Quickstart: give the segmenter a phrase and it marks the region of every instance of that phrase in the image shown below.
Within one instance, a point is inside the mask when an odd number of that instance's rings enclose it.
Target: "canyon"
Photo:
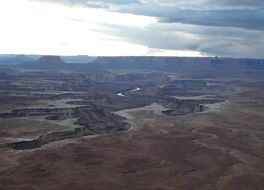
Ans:
[[[86,63],[68,63],[65,58],[57,56],[29,57],[20,56],[12,59],[12,65],[4,64],[0,66],[0,190],[44,189],[57,190],[77,189],[112,190],[174,189],[179,190],[232,190],[236,189],[251,190],[260,190],[264,188],[264,118],[264,61],[259,59],[203,58],[149,57],[104,57],[92,58]],[[85,60],[81,57],[74,60]]]

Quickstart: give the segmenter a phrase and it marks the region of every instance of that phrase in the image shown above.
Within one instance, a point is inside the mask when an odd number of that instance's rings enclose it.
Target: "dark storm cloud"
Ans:
[[[150,16],[158,18],[160,22],[177,23],[184,23],[189,24],[209,26],[238,27],[247,29],[264,30],[264,0],[188,0],[190,1],[182,0],[40,0],[43,2],[64,3],[62,4],[73,5],[77,4],[94,8],[103,8],[119,12]],[[35,1],[41,1],[39,0],[32,0]]]
[[[175,22],[191,24],[199,25],[216,26],[238,27],[243,28],[249,29],[264,30],[264,9],[261,9],[257,10],[217,10],[215,11],[211,10],[207,11],[181,10],[176,11],[170,15],[168,14],[169,15],[160,16],[160,21],[163,22]]]
[[[138,0],[31,0],[29,1],[34,1],[47,2],[58,3],[70,5],[76,5],[74,4],[86,6],[86,5],[93,4],[97,4],[95,3],[102,4],[109,4],[107,3],[114,4],[123,4],[138,3]]]
[[[148,4],[167,4],[174,5],[172,4],[179,5],[183,5],[185,4],[189,6],[192,5],[197,5],[206,6],[210,5],[225,6],[250,6],[250,7],[254,6],[258,7],[260,6],[264,6],[264,1],[262,0],[187,0],[139,0],[32,0],[30,1],[53,2],[57,2],[71,4],[85,4],[88,2],[102,2],[108,4],[108,3],[121,4],[139,3]]]
[[[211,0],[210,2],[214,4],[225,5],[240,6],[238,5],[254,6],[264,6],[264,1],[262,0]]]
[[[176,6],[183,5],[181,6],[187,5],[190,7],[199,5],[204,8],[206,8],[210,6],[233,6],[235,7],[240,6],[244,6],[255,7],[264,6],[264,1],[262,0],[187,0],[189,1],[185,0],[141,0],[141,2],[146,3],[163,4],[163,5],[166,4],[174,5],[172,4],[178,5]]]
[[[264,33],[261,31],[240,29],[242,28],[222,27],[198,26],[194,25],[171,23],[158,23],[145,28],[117,26],[112,25],[106,26],[103,30],[118,36],[124,41],[128,41],[132,43],[143,44],[151,48],[173,50],[187,50],[200,51],[212,55],[231,57],[240,57],[263,58],[264,38]]]
[[[137,5],[129,6],[124,6],[118,11],[141,15],[152,16],[157,17],[160,22],[178,23],[182,23],[198,25],[213,26],[218,26],[237,27],[249,29],[264,30],[264,8],[259,8],[255,7],[255,9],[237,9],[203,10],[199,9],[195,10],[189,9],[180,9],[173,6],[160,5],[154,4],[147,4],[141,5]]]

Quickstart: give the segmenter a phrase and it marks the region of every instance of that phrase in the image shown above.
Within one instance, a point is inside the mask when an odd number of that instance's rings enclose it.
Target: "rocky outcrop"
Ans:
[[[159,90],[158,94],[163,96],[164,95],[168,95],[172,96],[177,95],[185,96],[188,95],[190,96],[191,95],[195,96],[207,94],[218,94],[227,90],[219,81],[215,81],[197,80],[177,80],[173,81],[168,85],[164,87]]]
[[[80,123],[80,120],[76,123],[85,125],[87,126],[83,127],[76,128],[72,131],[54,132],[42,135],[36,139],[29,141],[21,141],[2,145],[2,147],[8,148],[12,148],[18,150],[23,150],[39,148],[44,145],[54,142],[63,140],[92,135],[109,133],[122,131],[127,130],[130,126],[131,125],[125,122],[124,123],[124,118],[117,116],[112,115],[108,122],[102,122],[104,121],[99,122],[95,122],[92,126],[87,123]]]
[[[222,102],[225,100],[217,99],[211,99],[207,98],[201,99],[183,98],[183,99],[176,97],[170,97],[167,104],[165,106],[168,110],[163,111],[164,114],[169,115],[175,116],[180,115],[184,115],[198,112],[202,112],[206,110],[208,108],[204,105],[208,104],[212,104],[220,102]]]
[[[30,116],[43,115],[47,115],[46,119],[53,120],[57,120],[73,118],[79,118],[75,124],[82,126],[77,128],[72,131],[54,132],[42,135],[36,139],[29,141],[22,141],[3,145],[4,147],[17,149],[20,150],[31,149],[38,148],[46,144],[67,139],[98,134],[105,134],[109,133],[122,131],[126,130],[131,126],[125,122],[125,118],[120,117],[108,112],[105,112],[105,110],[94,105],[90,106],[82,106],[74,108],[46,108],[24,109],[14,110],[10,113],[6,113],[0,114],[1,118],[19,117]]]
[[[13,118],[18,117],[35,116],[50,115],[65,114],[69,114],[74,112],[78,110],[79,109],[85,109],[83,108],[87,106],[80,106],[82,107],[72,108],[36,108],[22,109],[12,110],[12,112],[8,113],[2,113],[0,114],[0,118]]]
[[[6,144],[5,147],[14,149],[19,150],[34,149],[50,143],[62,140],[74,138],[84,136],[90,135],[94,134],[84,127],[80,128],[77,128],[73,131],[55,132],[43,135],[31,141],[23,141],[12,143]]]
[[[105,105],[112,104],[112,101],[110,97],[104,94],[95,94],[93,98],[92,99],[92,104],[98,107],[103,107]]]

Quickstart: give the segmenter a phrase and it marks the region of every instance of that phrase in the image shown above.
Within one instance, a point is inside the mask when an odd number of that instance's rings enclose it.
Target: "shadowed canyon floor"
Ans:
[[[78,189],[101,190],[191,190],[264,190],[264,79],[251,77],[226,76],[210,78],[203,75],[198,78],[193,78],[188,75],[181,75],[170,72],[160,72],[153,69],[139,71],[135,70],[105,70],[99,69],[93,72],[76,70],[68,71],[69,67],[52,72],[43,69],[37,70],[24,70],[19,67],[0,76],[0,190],[69,190]]]

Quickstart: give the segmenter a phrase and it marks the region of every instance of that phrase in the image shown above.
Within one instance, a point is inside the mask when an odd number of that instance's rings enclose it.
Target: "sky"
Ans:
[[[140,56],[144,55],[155,56],[209,56],[232,57],[264,58],[264,0],[0,0],[0,54],[32,54],[55,55],[80,55],[103,56]]]

